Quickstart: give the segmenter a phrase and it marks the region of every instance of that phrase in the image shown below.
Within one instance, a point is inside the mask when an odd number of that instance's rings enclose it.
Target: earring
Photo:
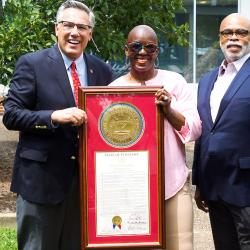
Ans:
[[[126,55],[125,62],[125,67],[124,67],[126,72],[130,71],[130,65],[131,67],[130,62],[130,61],[128,57]]]
[[[126,68],[129,68],[130,66],[130,62],[128,57],[126,56],[125,60],[125,64]]]
[[[154,63],[155,68],[158,68],[159,66],[159,61],[158,57],[157,57]]]

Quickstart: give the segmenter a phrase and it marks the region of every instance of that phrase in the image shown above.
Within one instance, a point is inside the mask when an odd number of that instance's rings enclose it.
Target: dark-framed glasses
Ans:
[[[225,38],[229,38],[229,39],[233,37],[234,34],[237,38],[244,38],[248,36],[249,32],[248,30],[244,29],[238,29],[234,30],[230,29],[226,29],[222,31],[221,30],[219,34]]]
[[[66,21],[59,21],[58,23],[62,24],[64,30],[67,31],[71,32],[74,28],[75,26],[77,27],[77,31],[80,33],[85,32],[87,30],[91,29],[92,27],[92,26],[84,24],[77,24],[72,22]]]
[[[141,42],[137,41],[130,43],[124,46],[129,50],[129,51],[134,53],[138,53],[143,49],[148,53],[150,54],[156,52],[158,48],[157,44],[152,43],[142,44]]]

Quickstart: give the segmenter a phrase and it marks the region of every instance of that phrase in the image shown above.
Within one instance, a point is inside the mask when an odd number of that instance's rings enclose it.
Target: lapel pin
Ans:
[[[90,73],[93,74],[93,69],[90,69]]]

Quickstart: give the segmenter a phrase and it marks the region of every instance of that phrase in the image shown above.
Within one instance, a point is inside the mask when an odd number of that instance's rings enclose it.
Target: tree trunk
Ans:
[[[3,19],[3,0],[1,0],[0,3],[0,19]]]

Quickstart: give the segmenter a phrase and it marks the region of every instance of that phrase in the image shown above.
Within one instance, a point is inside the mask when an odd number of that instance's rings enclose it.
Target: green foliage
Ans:
[[[51,20],[44,18],[46,13],[41,13],[41,8],[38,4],[34,4],[34,0],[8,0],[3,10],[3,16],[1,21],[0,30],[0,83],[7,85],[11,76],[13,72],[15,63],[18,57],[23,54],[40,49],[47,46],[51,46],[54,42],[51,38],[51,31],[47,29],[51,24]]]
[[[175,22],[175,13],[179,10],[183,10],[182,5],[182,0],[135,0],[127,1],[117,0],[103,1],[89,0],[87,5],[91,6],[96,16],[96,25],[94,34],[94,38],[101,52],[101,56],[106,59],[117,60],[123,58],[124,54],[124,50],[123,50],[127,34],[135,26],[141,24],[146,24],[152,27],[161,37],[165,37],[170,46],[176,44],[183,46],[188,45],[187,38],[189,31],[188,24],[177,26]]]
[[[16,229],[8,228],[0,228],[0,250],[17,250],[17,244],[16,233]]]
[[[189,28],[187,24],[177,26],[175,22],[175,12],[182,10],[182,0],[132,0],[128,1],[120,0],[86,0],[85,3],[93,9],[96,17],[96,26],[94,30],[94,39],[100,51],[101,52],[97,52],[92,42],[88,47],[89,52],[94,53],[106,60],[121,60],[124,56],[124,45],[128,32],[135,26],[141,24],[146,24],[155,29],[159,36],[164,37],[168,41],[169,45],[173,45],[177,44],[183,46],[188,45],[187,36],[189,32]],[[5,7],[0,10],[0,14],[2,13],[0,20],[0,83],[7,86],[14,70],[14,66],[18,58],[23,54],[52,46],[56,41],[54,34],[54,24],[56,12],[63,0],[7,0]]]

